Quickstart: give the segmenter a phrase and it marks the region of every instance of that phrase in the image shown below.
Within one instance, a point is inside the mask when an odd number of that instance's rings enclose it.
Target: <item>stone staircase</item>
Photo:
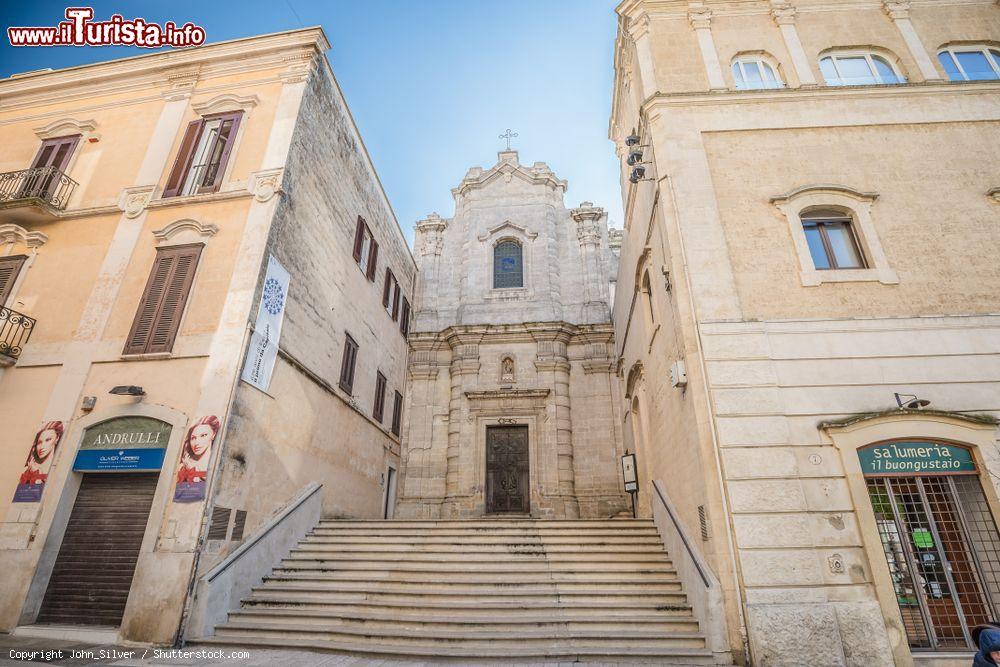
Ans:
[[[321,521],[215,632],[195,643],[318,649],[419,659],[438,658],[454,660],[623,661],[681,665],[713,664],[713,659],[652,521],[646,520],[529,520],[486,519],[467,521]]]

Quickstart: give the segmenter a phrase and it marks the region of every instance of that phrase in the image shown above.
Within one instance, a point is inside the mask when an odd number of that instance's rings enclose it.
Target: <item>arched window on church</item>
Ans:
[[[523,264],[521,244],[513,240],[503,240],[494,247],[493,278],[493,288],[516,288],[523,287]]]

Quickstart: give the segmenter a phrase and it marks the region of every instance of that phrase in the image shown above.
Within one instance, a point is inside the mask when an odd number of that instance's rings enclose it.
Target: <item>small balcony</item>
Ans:
[[[36,222],[54,219],[60,211],[64,210],[78,183],[58,169],[50,166],[0,173],[0,222]]]
[[[6,307],[0,307],[0,367],[14,365],[17,361],[34,328],[36,320],[23,314]]]

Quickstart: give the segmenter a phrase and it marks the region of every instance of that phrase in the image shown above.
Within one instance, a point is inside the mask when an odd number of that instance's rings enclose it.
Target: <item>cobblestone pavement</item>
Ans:
[[[561,662],[519,663],[432,661],[412,661],[376,658],[310,651],[207,646],[191,646],[184,649],[159,649],[139,647],[96,645],[88,643],[27,637],[15,637],[0,633],[0,665],[25,665],[35,663],[72,666],[99,665],[106,667],[128,667],[150,665],[240,665],[246,667],[420,667],[426,665],[449,664],[473,665],[477,667],[525,666],[546,667],[563,667],[580,663]],[[634,663],[584,663],[589,667],[640,667]]]

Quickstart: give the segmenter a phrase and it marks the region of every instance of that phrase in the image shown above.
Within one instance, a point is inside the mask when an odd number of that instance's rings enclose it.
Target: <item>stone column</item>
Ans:
[[[657,92],[658,88],[655,78],[655,73],[652,56],[649,44],[649,18],[647,14],[643,14],[628,24],[628,35],[634,43],[640,84],[642,92],[639,98],[643,99]]]
[[[584,272],[583,280],[584,298],[584,321],[589,323],[606,321],[610,318],[607,270],[601,254],[601,221],[607,216],[602,208],[593,206],[592,202],[582,202],[579,208],[572,209],[570,213],[577,226],[577,236],[581,251],[581,256]]]
[[[432,213],[426,219],[418,221],[415,226],[415,254],[420,274],[418,294],[414,304],[414,328],[421,330],[433,330],[437,328],[437,318],[439,302],[438,293],[440,289],[440,264],[444,241],[443,234],[449,221],[441,218],[437,213]]]
[[[567,327],[557,329],[537,330],[532,332],[537,344],[537,354],[535,364],[540,380],[552,387],[556,437],[558,496],[556,504],[552,509],[559,518],[579,518],[579,508],[575,490],[574,457],[570,403],[570,367],[567,348],[571,332]]]
[[[712,12],[703,2],[690,2],[688,18],[696,33],[709,84],[710,90],[723,90],[727,88],[718,57],[710,27]]]
[[[771,7],[771,15],[781,31],[784,42],[792,60],[799,82],[801,86],[817,86],[817,82],[796,30],[795,24],[796,9],[791,3],[784,0],[772,0]]]
[[[934,66],[930,56],[918,36],[909,18],[910,0],[883,0],[883,9],[892,20],[903,38],[911,54],[917,63],[922,76],[926,80],[940,80],[941,78]]]
[[[446,467],[445,500],[442,510],[442,518],[451,518],[459,515],[463,508],[462,497],[462,461],[463,445],[468,448],[475,447],[475,438],[470,443],[463,438],[463,423],[467,407],[464,392],[475,389],[480,367],[479,352],[480,335],[467,336],[454,333],[446,338],[452,350],[452,357],[450,365],[450,388],[448,437],[446,455],[447,462]]]

